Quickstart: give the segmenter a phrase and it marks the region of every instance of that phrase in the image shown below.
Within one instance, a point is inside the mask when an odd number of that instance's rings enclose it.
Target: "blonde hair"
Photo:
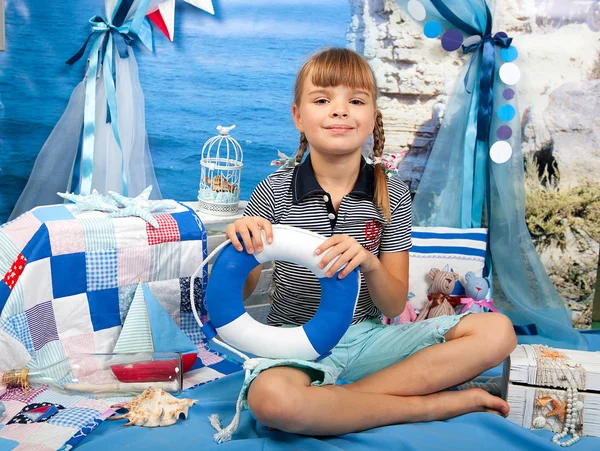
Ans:
[[[343,48],[329,48],[318,52],[312,56],[304,63],[297,76],[294,89],[294,104],[300,106],[303,85],[309,74],[312,82],[315,86],[324,87],[347,86],[351,88],[364,89],[370,93],[376,105],[377,97],[377,87],[374,73],[365,59],[355,51]],[[387,220],[391,219],[387,179],[382,164],[375,164],[374,168],[375,176],[375,189],[374,202]],[[381,111],[377,109],[373,135],[374,144],[373,149],[374,157],[381,157],[384,149],[385,138]],[[299,147],[296,157],[296,162],[300,164],[308,148],[308,142],[304,133],[301,133]]]

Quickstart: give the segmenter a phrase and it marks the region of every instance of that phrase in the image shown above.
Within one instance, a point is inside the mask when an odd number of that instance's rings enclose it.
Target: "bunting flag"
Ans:
[[[150,6],[147,16],[165,35],[172,43],[174,39],[175,0],[163,0],[154,6]],[[211,0],[184,0],[188,3],[214,16],[214,9]]]

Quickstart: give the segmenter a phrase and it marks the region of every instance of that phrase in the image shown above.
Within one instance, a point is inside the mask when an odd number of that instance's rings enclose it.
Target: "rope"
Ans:
[[[236,412],[231,422],[227,427],[223,428],[218,414],[213,414],[208,417],[211,424],[217,432],[213,436],[216,442],[220,444],[225,442],[231,440],[233,434],[236,432],[239,425],[241,413],[243,409],[243,386],[239,394],[236,404]],[[245,376],[245,381],[251,373],[260,363],[265,358],[249,358],[244,362]]]
[[[26,396],[30,395],[29,394],[28,374],[29,370],[28,368],[23,368],[20,370],[12,370],[3,374],[2,379],[3,384],[10,388],[21,388]]]
[[[213,437],[217,443],[222,443],[230,440],[239,427],[240,416],[243,409],[243,386],[238,396],[236,404],[236,412],[230,424],[223,429],[218,414],[213,414],[208,417],[213,428],[217,431]],[[231,240],[227,240],[218,246],[200,265],[192,275],[190,279],[190,303],[194,317],[201,328],[203,324],[197,311],[194,298],[194,281],[200,272],[208,262],[212,260],[217,253],[223,248],[231,242]],[[245,370],[245,381],[251,373],[264,358],[251,358],[234,348],[214,337],[210,340],[242,358],[244,362],[243,367]]]
[[[491,377],[487,378],[483,377],[464,383],[456,387],[456,390],[463,390],[475,388],[479,388],[484,390],[491,394],[496,396],[500,396],[502,388],[502,377],[498,376],[499,377]]]

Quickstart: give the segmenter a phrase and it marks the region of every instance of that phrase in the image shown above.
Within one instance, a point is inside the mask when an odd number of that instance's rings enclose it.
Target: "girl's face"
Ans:
[[[365,90],[339,86],[325,88],[313,85],[309,74],[304,82],[301,96],[300,105],[293,105],[292,110],[295,124],[299,131],[305,133],[310,146],[310,151],[338,155],[343,155],[360,152],[363,144],[373,131],[375,123],[375,104],[371,94]]]

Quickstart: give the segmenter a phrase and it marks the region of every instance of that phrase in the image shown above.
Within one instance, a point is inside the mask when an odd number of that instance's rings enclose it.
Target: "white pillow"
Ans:
[[[443,269],[447,266],[451,270],[459,274],[460,278],[452,294],[454,296],[464,296],[465,273],[472,271],[478,276],[482,276],[485,262],[485,256],[487,245],[487,229],[483,228],[466,229],[442,227],[413,227],[411,232],[413,246],[409,253],[410,258],[409,277],[409,302],[414,309],[418,311],[426,304],[428,291],[432,281],[429,276],[430,269],[435,268]]]

